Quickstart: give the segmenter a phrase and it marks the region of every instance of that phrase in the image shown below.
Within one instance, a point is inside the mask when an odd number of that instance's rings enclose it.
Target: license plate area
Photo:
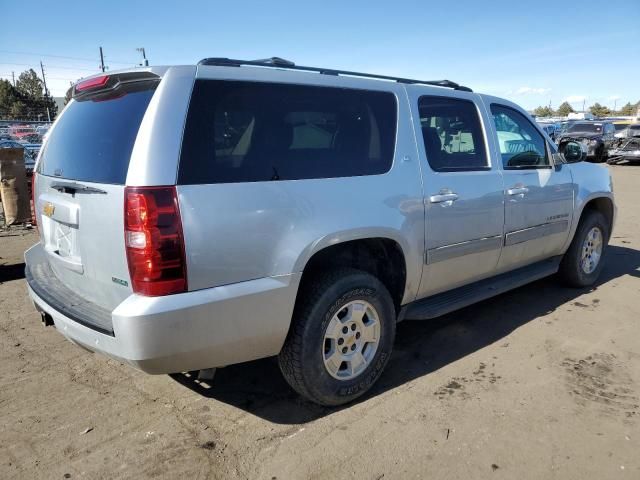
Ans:
[[[77,256],[76,231],[69,226],[53,221],[53,227],[54,233],[52,237],[53,242],[51,246],[57,254],[63,257],[70,257]]]
[[[39,197],[39,211],[44,214],[40,216],[45,250],[56,264],[79,273],[83,272],[82,264],[79,246],[79,206],[69,200],[46,194]]]

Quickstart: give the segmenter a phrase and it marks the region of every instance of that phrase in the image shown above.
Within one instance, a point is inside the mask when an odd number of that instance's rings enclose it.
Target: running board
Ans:
[[[558,256],[509,272],[505,273],[426,298],[406,305],[399,314],[398,321],[406,319],[419,320],[432,319],[511,290],[556,273],[562,257]]]

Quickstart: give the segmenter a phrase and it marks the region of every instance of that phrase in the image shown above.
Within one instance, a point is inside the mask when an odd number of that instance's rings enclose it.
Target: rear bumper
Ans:
[[[84,322],[78,322],[72,310],[61,308],[54,296],[43,295],[42,287],[32,275],[28,280],[29,294],[38,308],[51,316],[58,331],[73,342],[89,350],[105,354],[148,373],[156,374],[171,373],[223,366],[275,355],[280,351],[288,331],[301,273],[254,280],[230,285],[162,297],[148,297],[132,294],[111,312],[112,334],[101,331]],[[46,259],[42,246],[38,243],[24,254],[27,268],[32,269]]]

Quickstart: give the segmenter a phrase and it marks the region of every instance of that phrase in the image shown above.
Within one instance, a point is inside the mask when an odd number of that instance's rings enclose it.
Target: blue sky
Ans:
[[[303,64],[427,79],[450,79],[469,86],[477,91],[510,98],[528,109],[551,102],[554,107],[568,98],[576,109],[597,102],[611,106],[640,101],[640,0],[527,2],[488,0],[366,2],[362,1],[210,2],[117,1],[101,2],[47,2],[30,0],[26,16],[22,2],[2,1],[3,17],[25,20],[3,23],[0,33],[0,77],[11,79],[11,74],[44,63],[50,89],[54,95],[63,95],[70,82],[98,71],[98,46],[104,47],[106,63],[112,70],[137,64],[141,58],[135,47],[145,47],[150,64],[188,64],[210,55],[250,59],[278,56]]]

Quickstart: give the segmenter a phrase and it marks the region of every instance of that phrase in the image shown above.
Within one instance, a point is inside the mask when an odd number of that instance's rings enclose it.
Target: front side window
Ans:
[[[418,102],[422,135],[429,164],[434,171],[464,171],[488,169],[488,165],[485,145],[477,109],[471,101],[446,97],[430,96],[421,96]]]
[[[518,111],[502,105],[492,104],[491,110],[496,129],[504,169],[546,168],[551,165],[548,157],[544,138],[528,119]]]
[[[210,184],[345,177],[386,173],[391,167],[394,155],[397,117],[395,96],[388,92],[283,84],[232,81],[198,80],[195,84],[185,128],[179,171],[179,184]]]

